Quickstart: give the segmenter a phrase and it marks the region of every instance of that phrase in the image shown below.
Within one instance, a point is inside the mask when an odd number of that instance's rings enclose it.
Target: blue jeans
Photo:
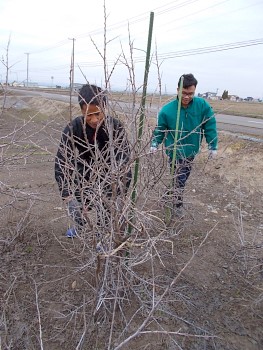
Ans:
[[[188,157],[190,158],[177,159],[175,162],[174,172],[173,183],[173,191],[175,198],[175,203],[176,207],[181,207],[183,204],[183,193],[186,183],[191,171],[194,158],[195,157]],[[169,159],[171,170],[172,168],[172,160],[170,157],[170,161]]]

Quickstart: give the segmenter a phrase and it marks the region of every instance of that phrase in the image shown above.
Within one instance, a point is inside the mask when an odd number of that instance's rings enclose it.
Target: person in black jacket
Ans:
[[[94,85],[86,84],[80,90],[78,96],[78,101],[82,112],[82,116],[77,117],[65,127],[61,139],[55,159],[55,177],[63,200],[67,205],[69,215],[74,220],[75,226],[68,229],[66,235],[69,237],[75,237],[84,228],[88,218],[87,211],[91,208],[96,208],[97,216],[97,221],[96,225],[101,227],[109,224],[112,210],[112,202],[116,203],[118,197],[125,198],[128,189],[131,181],[131,170],[129,165],[130,151],[130,147],[125,130],[121,122],[115,118],[111,117],[106,114],[107,104],[107,97],[106,92],[99,87]]]

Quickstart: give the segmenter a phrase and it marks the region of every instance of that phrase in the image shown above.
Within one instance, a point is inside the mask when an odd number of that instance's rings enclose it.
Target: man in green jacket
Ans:
[[[165,148],[170,162],[171,168],[174,172],[174,204],[178,215],[183,215],[183,193],[186,182],[190,174],[193,160],[200,150],[201,144],[204,136],[208,146],[209,153],[208,158],[215,158],[217,154],[218,137],[215,116],[212,108],[206,100],[202,98],[194,96],[197,84],[197,81],[193,74],[184,74],[179,78],[177,91],[178,93],[177,98],[163,106],[159,113],[157,126],[155,128],[152,136],[150,152],[155,153],[158,149],[158,145],[164,141]],[[181,97],[181,104],[179,120],[177,120],[179,97]],[[182,85],[180,90],[181,81],[182,79]],[[175,151],[175,156],[172,155]],[[179,95],[181,89],[181,96]]]

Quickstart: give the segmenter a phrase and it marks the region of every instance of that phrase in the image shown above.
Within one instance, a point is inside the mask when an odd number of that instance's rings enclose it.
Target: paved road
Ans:
[[[217,114],[216,117],[219,130],[232,132],[236,133],[240,133],[246,135],[254,137],[259,137],[263,138],[263,120],[254,118],[242,117],[238,116],[221,114]],[[28,96],[41,96],[48,99],[52,99],[65,102],[69,102],[69,96],[64,94],[59,94],[56,90],[56,93],[52,93],[40,91],[31,91],[19,89],[11,89],[12,91],[17,92],[25,97]],[[129,106],[122,102],[116,103],[115,108],[119,108],[125,113],[129,112]],[[150,112],[154,116],[156,116],[156,107],[152,106],[151,108],[146,111]],[[77,97],[73,95],[72,99],[72,103],[77,103]]]
[[[261,119],[252,118],[236,116],[231,115],[217,114],[216,117],[219,131],[220,130],[221,130],[239,133],[250,135],[263,137],[263,120]]]

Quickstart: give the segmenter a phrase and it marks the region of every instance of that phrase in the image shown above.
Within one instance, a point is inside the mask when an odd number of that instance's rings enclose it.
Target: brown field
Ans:
[[[241,116],[263,119],[263,102],[249,102],[245,101],[239,102],[224,100],[215,101],[209,99],[208,102],[213,108],[216,113]],[[155,95],[148,95],[146,102],[148,104],[163,105],[169,101],[174,97],[170,96],[165,96],[165,95],[160,98]],[[127,101],[127,95],[118,93],[113,93],[113,99]],[[141,96],[138,96],[135,101],[139,103],[141,100]]]
[[[216,113],[235,115],[250,117],[263,119],[263,103],[255,102],[248,102],[244,101],[240,102],[224,101],[215,101],[209,100],[209,102],[213,108]]]
[[[20,96],[13,95],[13,106],[2,111],[0,137],[0,216],[0,349],[9,350],[107,350],[263,350],[263,211],[262,207],[263,189],[262,177],[263,161],[262,143],[241,139],[235,134],[219,132],[219,154],[217,160],[207,161],[207,152],[205,146],[196,159],[185,193],[186,215],[183,219],[174,218],[166,224],[165,202],[161,197],[165,189],[165,182],[167,174],[166,159],[162,152],[154,156],[148,156],[148,143],[141,155],[141,170],[139,180],[139,202],[136,213],[138,236],[131,247],[130,254],[119,266],[114,259],[109,259],[109,270],[99,274],[99,290],[96,278],[98,269],[96,252],[89,232],[74,240],[64,237],[69,222],[54,179],[54,157],[62,130],[68,119],[68,104],[35,97],[25,99],[26,108],[19,108]],[[230,103],[244,112],[255,108],[262,117],[262,104]],[[145,128],[145,141],[150,134],[153,121],[149,120]],[[99,314],[94,316],[94,305],[98,305],[98,300],[102,300]],[[220,111],[224,110],[226,104],[219,101]],[[161,166],[164,170],[161,177],[157,174]]]
[[[220,100],[216,101],[208,99],[209,105],[210,103],[216,113],[220,113],[223,114],[243,116],[263,119],[263,102],[250,102],[246,101],[238,102],[226,100]],[[170,95],[162,95],[161,97],[155,94],[148,94],[146,100],[146,106],[153,105],[161,106],[174,98],[174,96]],[[136,103],[140,103],[143,95],[137,94],[135,98],[130,94],[118,92],[113,92],[111,95],[112,99],[115,100],[125,102],[130,102],[134,99]]]
[[[246,102],[248,101],[237,102],[225,100],[214,101],[209,99],[208,101],[211,105],[216,113],[231,115],[235,115],[263,119],[263,102]],[[118,92],[113,92],[110,94],[110,98],[115,101],[120,101],[130,103],[134,100],[138,103],[141,103],[142,95],[138,93],[135,97],[131,94]],[[155,94],[148,94],[146,100],[146,106],[156,105],[157,106],[161,106],[169,101],[174,97],[170,95],[159,96]],[[51,93],[69,95],[69,91],[64,89],[42,89],[43,91]],[[41,90],[41,89],[31,89],[34,90]],[[16,90],[19,91],[19,89]]]

